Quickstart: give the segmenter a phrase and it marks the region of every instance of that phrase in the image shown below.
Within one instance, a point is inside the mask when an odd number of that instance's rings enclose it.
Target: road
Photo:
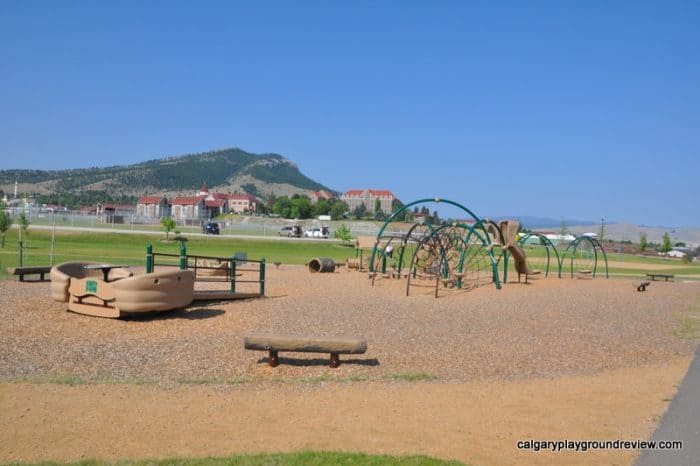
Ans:
[[[694,359],[678,391],[651,440],[656,442],[665,441],[683,441],[683,447],[679,450],[646,450],[635,464],[635,466],[690,466],[700,464],[700,345],[696,350]]]

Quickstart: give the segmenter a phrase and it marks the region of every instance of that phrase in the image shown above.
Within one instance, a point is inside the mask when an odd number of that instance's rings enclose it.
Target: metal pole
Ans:
[[[187,269],[187,256],[185,242],[181,240],[180,245],[180,250],[179,267],[182,271]]]
[[[236,264],[235,257],[236,256],[232,257],[230,273],[231,275],[231,280],[230,285],[232,294],[233,293],[235,293],[235,284],[236,268]]]
[[[146,273],[152,273],[153,271],[153,248],[151,244],[148,244],[146,250]]]
[[[260,262],[260,273],[259,271],[260,279],[260,295],[263,296],[265,295],[265,281],[266,267],[265,260],[263,257]]]
[[[229,276],[230,288],[231,292],[235,292],[235,254],[231,259],[231,265],[229,269]]]

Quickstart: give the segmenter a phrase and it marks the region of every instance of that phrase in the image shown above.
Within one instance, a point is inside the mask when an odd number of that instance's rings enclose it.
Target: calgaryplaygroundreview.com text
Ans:
[[[585,452],[589,450],[604,450],[608,449],[619,450],[681,450],[683,447],[683,441],[658,441],[636,440],[612,440],[602,441],[580,440],[568,440],[519,440],[516,444],[517,448],[521,450],[531,450],[535,452],[544,451],[550,451],[557,452],[569,450],[580,452]]]

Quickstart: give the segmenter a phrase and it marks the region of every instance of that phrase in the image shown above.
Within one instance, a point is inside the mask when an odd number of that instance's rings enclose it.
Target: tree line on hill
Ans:
[[[83,191],[79,193],[41,194],[33,196],[35,204],[42,205],[56,205],[63,206],[71,210],[76,210],[82,207],[89,206],[93,207],[99,204],[111,203],[125,205],[135,205],[139,197],[128,195],[113,195],[104,191]]]

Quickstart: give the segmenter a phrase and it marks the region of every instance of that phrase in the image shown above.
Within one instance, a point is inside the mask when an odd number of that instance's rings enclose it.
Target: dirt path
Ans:
[[[195,386],[179,385],[174,388],[134,385],[66,385],[0,383],[0,461],[53,459],[62,461],[96,457],[105,459],[221,455],[249,452],[295,451],[300,449],[361,451],[370,453],[423,454],[444,458],[453,458],[479,465],[534,464],[631,464],[637,451],[537,452],[516,449],[517,440],[628,440],[647,439],[670,401],[691,360],[684,357],[651,366],[618,369],[592,376],[577,376],[509,382],[441,383],[255,384],[236,386]]]

